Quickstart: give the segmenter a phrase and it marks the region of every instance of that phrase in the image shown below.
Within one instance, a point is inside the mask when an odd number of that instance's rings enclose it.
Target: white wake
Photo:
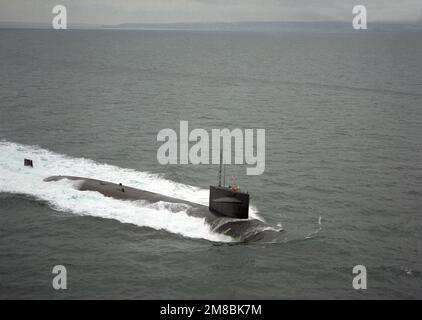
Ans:
[[[170,181],[153,174],[99,163],[89,159],[71,157],[53,152],[36,146],[31,146],[14,143],[2,140],[0,144],[0,192],[26,194],[48,202],[50,206],[59,211],[118,220],[123,223],[130,223],[138,226],[154,228],[158,230],[163,229],[186,237],[206,239],[212,241],[225,242],[234,241],[230,237],[213,232],[203,218],[193,217],[188,215],[184,206],[174,206],[170,207],[164,204],[148,204],[141,201],[122,201],[107,197],[97,192],[85,191],[80,191],[73,188],[73,182],[66,180],[54,182],[44,182],[43,179],[52,175],[72,175],[109,181],[126,185],[201,204],[208,205],[208,190]],[[23,158],[31,158],[34,162],[34,168],[23,167]],[[251,218],[261,219],[256,213],[256,209],[251,207]]]

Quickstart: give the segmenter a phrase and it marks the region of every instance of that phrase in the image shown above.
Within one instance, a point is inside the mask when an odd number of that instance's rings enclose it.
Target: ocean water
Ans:
[[[422,68],[422,34],[417,32],[356,32],[350,33],[298,32],[254,32],[74,30],[3,30],[0,38],[0,298],[55,299],[117,298],[142,299],[178,298],[183,299],[217,298],[226,299],[337,299],[422,298]],[[266,221],[271,227],[283,229],[275,239],[243,242],[214,232],[201,219],[188,216],[183,208],[175,212],[164,206],[114,200],[93,192],[77,192],[69,181],[43,183],[43,178],[56,174],[78,175],[118,182],[199,203],[207,204],[208,185],[218,183],[216,165],[160,165],[157,161],[157,132],[166,127],[178,131],[180,120],[188,120],[190,128],[266,128],[266,170],[261,176],[246,176],[246,166],[227,166],[228,174],[237,176],[239,184],[252,194],[252,217]],[[52,267],[59,264],[67,266],[68,290],[56,291],[52,288]],[[364,265],[367,270],[367,290],[355,290],[352,285],[354,265]],[[34,159],[34,169],[23,167],[23,158]]]

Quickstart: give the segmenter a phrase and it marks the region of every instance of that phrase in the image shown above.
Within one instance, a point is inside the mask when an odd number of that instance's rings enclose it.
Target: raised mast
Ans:
[[[227,165],[223,164],[223,187],[227,186],[226,185],[226,179],[225,181],[226,173],[226,166]]]
[[[218,186],[221,187],[222,170],[222,149],[220,149],[220,157],[219,172],[219,182]]]
[[[229,217],[239,219],[248,219],[249,215],[249,193],[241,192],[235,184],[225,188],[225,173],[226,167],[223,161],[223,150],[221,147],[220,152],[219,175],[219,181],[218,186],[210,186],[209,201],[209,209],[211,212],[220,216]]]

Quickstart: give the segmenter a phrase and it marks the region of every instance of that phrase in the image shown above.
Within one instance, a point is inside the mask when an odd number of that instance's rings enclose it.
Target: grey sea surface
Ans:
[[[0,29],[0,299],[57,299],[116,298],[141,299],[297,299],[407,299],[422,299],[422,245],[422,32],[265,32],[94,30],[24,30]],[[250,192],[256,213],[271,226],[285,229],[272,240],[260,239],[243,243],[220,238],[195,219],[138,204],[106,199],[95,193],[81,194],[68,185],[43,182],[41,178],[62,172],[113,179],[129,185],[137,184],[170,194],[180,194],[203,202],[208,185],[217,183],[217,167],[213,165],[160,165],[157,160],[157,133],[164,128],[179,130],[179,120],[188,120],[190,129],[199,128],[264,128],[266,132],[266,170],[261,176],[246,176],[246,166],[227,166],[228,175],[237,175],[239,185]],[[68,290],[56,291],[51,286],[53,265],[67,266]],[[352,285],[354,265],[364,265],[367,270],[367,290],[355,290]],[[35,169],[23,168],[23,157],[35,159]]]

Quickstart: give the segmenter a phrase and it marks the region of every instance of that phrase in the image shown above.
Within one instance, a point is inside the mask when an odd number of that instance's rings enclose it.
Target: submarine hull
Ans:
[[[245,241],[252,237],[256,238],[258,233],[265,230],[270,226],[259,220],[255,219],[240,219],[223,216],[214,211],[210,211],[208,207],[203,205],[151,192],[101,180],[72,176],[52,176],[43,180],[48,182],[53,181],[57,181],[65,179],[75,181],[75,188],[82,191],[92,191],[99,192],[105,196],[121,200],[136,201],[142,200],[150,203],[163,202],[179,204],[183,204],[188,206],[187,214],[194,217],[205,218],[206,223],[208,223],[213,231],[230,236],[237,240]]]

